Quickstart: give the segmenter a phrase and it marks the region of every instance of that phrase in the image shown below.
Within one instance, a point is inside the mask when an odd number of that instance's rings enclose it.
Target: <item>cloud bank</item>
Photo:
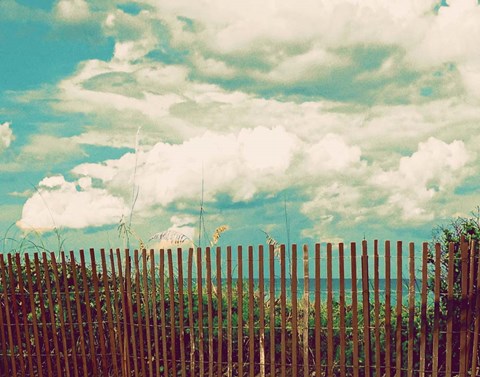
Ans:
[[[51,12],[59,23],[81,28],[96,27],[112,42],[111,57],[82,59],[73,71],[53,84],[16,94],[19,104],[36,103],[49,109],[54,116],[77,120],[49,133],[49,127],[38,126],[42,131],[26,137],[15,170],[34,154],[48,166],[36,192],[26,201],[20,223],[23,228],[51,228],[53,223],[62,227],[83,228],[116,223],[128,210],[134,185],[140,191],[134,207],[142,222],[162,216],[172,230],[178,225],[177,216],[189,218],[196,212],[204,180],[206,203],[225,215],[229,207],[242,208],[267,205],[275,196],[290,194],[296,215],[307,220],[297,234],[338,239],[339,234],[366,228],[411,228],[453,213],[463,213],[478,201],[478,147],[480,55],[476,46],[480,36],[480,9],[474,1],[456,0],[445,6],[435,1],[390,3],[343,1],[334,3],[277,1],[261,3],[246,1],[229,4],[219,1],[148,1],[118,5],[108,2],[89,6],[85,1],[61,2]],[[12,137],[9,124],[1,125],[1,148],[8,149]],[[267,211],[256,219],[265,226],[273,218]],[[239,210],[237,217],[249,223],[248,211]],[[134,135],[140,126],[141,136],[137,154]],[[75,206],[93,206],[96,217]],[[57,160],[70,165],[49,168]],[[46,212],[44,202],[54,202]],[[78,157],[68,160],[70,150]]]

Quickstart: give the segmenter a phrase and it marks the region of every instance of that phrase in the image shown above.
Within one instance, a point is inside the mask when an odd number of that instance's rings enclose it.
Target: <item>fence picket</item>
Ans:
[[[357,264],[356,247],[356,243],[352,242],[351,245],[351,268],[352,284],[351,288],[352,296],[352,317],[353,327],[352,332],[353,354],[353,377],[359,377],[359,342],[358,335],[359,331],[358,326],[358,303],[357,280]]]
[[[316,244],[315,247],[315,375],[320,377],[321,373],[321,309],[321,279],[320,250],[320,244]]]
[[[199,343],[199,373],[200,377],[204,377],[204,344],[203,321],[203,299],[202,276],[202,263],[201,248],[197,248],[197,278],[198,304],[198,329],[199,335],[198,339]]]
[[[253,247],[249,245],[248,250],[248,301],[249,311],[248,315],[249,345],[249,377],[255,377],[255,356],[254,327],[254,287],[253,264]]]
[[[179,325],[179,332],[180,352],[180,356],[181,376],[186,377],[186,368],[185,345],[185,340],[184,317],[184,289],[183,266],[183,253],[181,248],[177,248],[177,261],[178,281],[178,285],[179,319],[178,317]]]
[[[265,377],[265,308],[264,273],[264,252],[263,245],[260,245],[258,249],[259,267],[259,295],[258,299],[259,313],[259,358],[260,366],[259,377]]]
[[[308,249],[308,245],[303,245],[303,255],[304,277],[303,279],[304,283],[304,292],[303,303],[304,307],[303,318],[303,331],[302,335],[303,347],[303,377],[309,377],[310,373],[309,360],[309,325],[310,309],[309,288],[310,284],[309,279]]]
[[[149,294],[148,274],[147,259],[147,251],[144,249],[141,250],[142,270],[142,275],[141,273],[142,281],[142,289],[145,317],[146,340],[147,352],[147,359],[148,373],[149,377],[153,377],[153,361],[152,346],[151,337],[150,308],[150,304],[154,305],[154,301],[150,301]]]
[[[398,240],[397,245],[397,262],[396,279],[397,283],[396,292],[396,338],[395,342],[396,348],[396,377],[402,377],[402,316],[403,302],[402,290],[403,286],[402,265],[402,242]]]
[[[132,299],[133,295],[132,286],[132,269],[130,253],[127,248],[125,251],[125,273],[124,271],[126,288],[125,290],[126,294],[126,305],[128,316],[127,315],[130,328],[129,335],[126,340],[127,344],[130,345],[133,351],[133,361],[135,377],[139,377],[138,361],[138,357],[136,340],[137,338],[135,328],[134,318],[135,314],[134,312]]]
[[[37,363],[37,374],[41,377],[43,376],[43,368],[41,356],[40,346],[40,342],[38,324],[37,320],[36,315],[32,315],[32,321],[34,336],[35,351],[36,355]],[[30,308],[35,308],[36,306],[34,298],[34,292],[31,265],[28,253],[25,256],[26,274],[27,278],[29,295],[30,303]],[[8,371],[8,363],[6,369]],[[31,314],[36,314],[35,312]],[[6,355],[6,353],[3,354]]]
[[[384,249],[385,261],[385,359],[385,377],[391,377],[391,332],[392,328],[391,321],[391,259],[391,245],[390,241],[385,241]]]
[[[49,341],[48,330],[46,316],[46,312],[44,303],[44,299],[43,290],[41,282],[42,274],[40,267],[40,263],[38,253],[34,253],[34,262],[36,278],[36,283],[39,301],[36,307],[40,308],[42,331],[42,336],[44,341],[46,360],[48,377],[53,375],[51,355],[51,351]],[[8,316],[7,319],[8,322]]]
[[[141,316],[142,310],[142,300],[140,286],[140,276],[139,257],[139,253],[138,249],[134,249],[134,264],[135,270],[134,274],[135,292],[135,303],[132,299],[132,306],[136,312],[137,324],[133,320],[134,325],[138,330],[138,337],[140,353],[140,369],[142,377],[146,376],[145,357],[145,347],[143,326],[142,315]],[[132,317],[134,317],[133,312],[132,310]]]
[[[45,251],[42,255],[43,268],[45,280],[46,287],[46,291],[48,302],[49,316],[51,324],[51,329],[50,333],[52,336],[47,338],[52,338],[53,342],[55,356],[56,366],[55,364],[57,375],[61,375],[64,374],[62,370],[60,356],[60,352],[58,342],[56,327],[56,317],[54,307],[52,292],[52,287],[49,269],[47,257]],[[11,277],[11,281],[13,281],[13,272],[10,267],[10,254],[9,256],[9,272]],[[17,312],[15,306],[14,304],[14,311]],[[20,370],[24,370],[23,365]]]
[[[440,317],[440,291],[441,255],[441,251],[440,244],[436,243],[435,246],[435,255],[434,259],[435,263],[434,296],[434,312],[433,323],[432,346],[432,377],[438,377],[438,364],[439,342],[439,335],[440,329],[439,325]]]
[[[419,367],[420,371],[420,376],[422,377],[426,376],[426,355],[427,341],[426,337],[428,329],[427,328],[427,294],[428,274],[427,276],[428,268],[428,243],[423,243],[422,256],[422,264],[421,268],[422,274],[422,281],[421,304],[421,311],[420,320],[421,324],[420,335],[420,365]]]
[[[10,306],[8,296],[8,282],[6,278],[6,267],[4,262],[4,258],[3,254],[0,254],[0,272],[2,284],[4,288],[4,295],[5,315],[6,321],[8,342],[9,346],[9,350],[11,361],[11,370],[14,376],[18,375],[17,374],[17,370],[15,356],[13,335],[12,332],[12,325],[10,315]],[[45,326],[45,321],[43,316],[42,319],[42,326]],[[6,371],[10,370],[7,366]],[[45,334],[44,335],[44,339],[46,339]],[[1,325],[4,325],[3,321]]]
[[[3,370],[4,370],[6,374],[9,370],[8,362],[7,349],[7,341],[5,337],[4,328],[6,325],[3,312],[3,307],[0,306],[0,337],[2,348],[2,352]],[[4,295],[4,299],[6,302],[7,298],[7,293],[5,287],[3,290]],[[5,316],[7,315],[7,311],[5,311]],[[6,287],[5,285],[2,286]]]
[[[460,242],[461,262],[461,287],[460,322],[460,355],[459,366],[460,376],[466,376],[468,365],[468,361],[466,357],[468,353],[467,348],[467,326],[468,296],[468,276],[469,272],[468,259],[468,244],[463,236]]]
[[[83,330],[83,326],[80,325],[84,323],[83,322],[81,304],[78,282],[77,269],[77,265],[74,256],[73,251],[70,251],[70,266],[72,274],[72,278],[74,287],[74,292],[76,307],[76,320],[78,328],[80,344],[82,360],[83,374],[85,377],[88,376],[88,371],[86,354],[85,341],[85,335]],[[63,267],[65,268],[64,273],[65,277],[67,274],[66,267],[64,263],[62,263]],[[72,334],[72,342],[73,340],[73,332]]]
[[[365,376],[368,377],[371,375],[371,344],[370,321],[370,315],[369,282],[368,259],[368,255],[367,242],[365,239],[362,243],[362,289],[363,311],[363,320],[364,328],[363,332],[364,342],[365,372]]]
[[[76,345],[74,341],[74,330],[73,317],[71,305],[70,292],[69,285],[69,280],[67,277],[67,266],[65,254],[64,252],[61,252],[61,271],[64,281],[64,291],[66,306],[67,319],[69,324],[70,336],[70,340],[72,355],[72,359],[74,371],[74,376],[77,377],[79,376],[79,371],[77,355],[77,349]]]
[[[110,292],[110,299],[112,302],[111,292],[113,292],[113,310],[111,307],[112,323],[115,328],[113,331],[113,339],[115,347],[112,351],[117,361],[117,375],[124,376],[122,369],[124,357],[122,324],[122,314],[120,310],[119,303],[121,304],[121,299],[118,293],[119,289],[117,285],[117,281],[118,277],[116,272],[115,263],[115,257],[113,249],[110,249],[108,253],[111,278],[112,286]],[[106,255],[104,255],[105,262],[104,271],[104,279],[108,279],[107,275],[108,271]],[[118,366],[119,362],[121,366]]]
[[[194,319],[193,296],[193,252],[194,254],[193,248],[189,248],[188,253],[187,278],[188,309],[189,321],[189,327],[190,349],[190,377],[194,377],[196,372],[195,369],[196,364],[195,355],[195,337]],[[155,338],[157,338],[159,334],[155,334]]]
[[[477,271],[476,282],[476,292],[475,309],[474,314],[475,312],[476,317],[474,325],[473,340],[472,357],[471,375],[474,376],[478,375],[480,372],[480,368],[477,370],[478,364],[479,341],[480,327],[480,255],[478,252],[478,244],[474,243],[472,253],[474,253],[476,258]]]
[[[206,256],[207,292],[207,316],[208,338],[208,376],[213,377],[213,365],[214,361],[213,359],[214,355],[213,342],[213,313],[212,302],[213,298],[212,291],[212,276],[211,255],[211,251],[210,247],[206,247]]]
[[[122,372],[123,376],[131,376],[130,346],[129,327],[129,308],[127,300],[127,286],[126,279],[123,272],[122,260],[120,252],[120,249],[116,249],[115,256],[116,254],[119,282],[120,296],[122,311],[123,332],[120,333],[119,338],[121,345],[123,357],[122,358]],[[125,250],[125,269],[127,266],[127,259],[129,259],[128,250]],[[112,272],[115,267],[113,252],[111,254],[111,258]],[[119,318],[117,322],[121,322]]]
[[[22,311],[23,323],[23,333],[25,338],[28,366],[29,375],[34,375],[33,363],[33,359],[31,345],[31,333],[29,329],[27,314],[27,310],[25,296],[25,285],[23,277],[20,255],[16,252],[15,258],[16,270],[18,282],[18,288],[20,292],[20,303]],[[0,308],[0,323],[3,323],[2,317],[1,313],[2,311]],[[68,364],[68,357],[65,357],[67,366]],[[60,295],[59,289],[56,294]],[[2,332],[2,339],[3,337],[3,330]],[[65,351],[66,351],[66,346],[64,347]],[[4,345],[3,341],[1,345]],[[68,373],[66,377],[69,377]],[[7,355],[4,353],[5,357]],[[63,353],[66,355],[66,352]],[[58,281],[58,277],[56,280]],[[55,272],[55,266],[54,269]]]
[[[285,247],[286,246],[282,245],[280,250],[281,280],[281,295],[280,299],[281,305],[280,304],[281,314],[281,377],[286,377],[286,268],[285,251]]]
[[[107,364],[106,355],[105,336],[103,326],[103,321],[102,310],[100,300],[98,277],[95,258],[95,254],[94,249],[90,249],[91,271],[93,284],[95,305],[97,313],[97,320],[98,324],[97,327],[98,331],[98,335],[100,339],[100,343],[102,366],[102,375],[108,374],[108,370],[109,368]]]
[[[291,297],[292,311],[291,315],[292,327],[292,333],[291,337],[292,343],[291,350],[292,354],[291,369],[291,373],[292,377],[297,377],[298,359],[298,353],[297,355],[298,347],[298,305],[297,301],[298,297],[297,278],[297,245],[293,243],[291,253]]]
[[[167,346],[167,332],[165,306],[165,251],[166,250],[162,249],[158,252],[160,253],[159,260],[159,290],[160,300],[159,298],[160,310],[161,326],[162,334],[161,338],[162,340],[162,359],[164,375],[167,376],[169,375],[169,368]]]
[[[12,305],[13,313],[18,313],[19,311],[16,296],[17,298],[16,284],[14,284],[13,263],[11,254],[7,254],[8,268],[8,274],[10,283],[10,287],[12,299]],[[15,329],[17,345],[20,346],[22,345],[22,333],[20,329],[19,316],[14,314],[13,318],[15,323]],[[54,343],[56,347],[57,372],[60,372],[60,353],[58,350],[58,342],[56,337],[54,337]],[[25,372],[25,364],[23,352],[18,352],[20,370],[22,374]],[[6,289],[8,285],[4,285],[4,289]],[[48,288],[47,292],[52,292]],[[52,302],[50,293],[50,303]],[[45,276],[49,278],[48,274]],[[47,281],[50,282],[50,279]]]
[[[275,353],[276,344],[275,337],[276,339],[275,316],[275,305],[276,301],[275,286],[275,249],[273,245],[269,245],[269,281],[270,285],[269,287],[270,291],[269,304],[269,312],[270,348],[270,364],[269,369],[271,377],[275,376],[276,370],[276,362]]]
[[[237,291],[237,305],[238,317],[237,338],[238,350],[237,348],[238,356],[238,376],[243,376],[243,339],[243,277],[242,252],[242,248],[240,245],[237,250],[238,254],[238,268]]]
[[[232,362],[233,354],[233,337],[232,314],[232,298],[233,294],[232,289],[232,249],[230,245],[227,248],[227,377],[232,377],[233,361]]]
[[[344,244],[340,243],[338,247],[339,251],[339,278],[340,282],[339,293],[339,300],[340,338],[340,377],[346,377],[346,352],[342,351],[346,349],[346,335],[345,312],[345,277],[344,254]]]
[[[169,288],[170,318],[170,338],[171,364],[171,368],[173,376],[177,376],[177,371],[176,348],[176,344],[177,336],[176,338],[175,317],[175,295],[173,263],[172,255],[172,251],[170,248],[167,250],[168,264]]]
[[[88,280],[84,252],[81,248],[80,253],[80,264],[83,286],[85,309],[87,318],[86,318],[88,333],[90,349],[90,359],[92,364],[91,368],[94,376],[98,376],[98,369],[96,357],[97,357],[97,353],[95,347],[94,335],[93,322],[91,312],[91,307]]]
[[[379,261],[378,240],[374,240],[374,320],[375,354],[375,376],[381,376],[381,357],[380,334],[380,303],[379,272]]]
[[[453,304],[453,296],[454,274],[454,259],[455,255],[454,244],[450,242],[448,250],[448,289],[447,298],[448,302],[447,307],[447,324],[446,345],[446,349],[452,349],[453,331],[453,312],[455,308]],[[446,358],[446,373],[449,377],[452,373],[452,353],[447,351]]]
[[[334,367],[333,363],[334,355],[333,324],[333,312],[331,309],[333,306],[333,298],[332,275],[332,244],[328,242],[327,247],[327,308],[330,308],[327,312],[327,376],[334,376]]]
[[[105,303],[107,318],[107,325],[109,338],[110,348],[110,352],[112,356],[112,362],[113,372],[115,376],[119,376],[118,367],[118,362],[116,350],[115,335],[113,318],[110,287],[108,276],[108,271],[106,261],[105,249],[100,249],[100,256],[102,268],[102,275],[103,285],[105,297]],[[112,272],[112,282],[115,280],[115,276]]]
[[[223,373],[223,334],[223,306],[222,283],[222,275],[221,248],[217,246],[216,251],[216,259],[217,281],[216,287],[217,297],[217,321],[218,325],[217,332],[217,376],[222,377]]]
[[[472,317],[475,313],[473,311],[475,307],[475,294],[474,290],[475,284],[475,267],[476,263],[475,256],[475,240],[472,238],[469,243],[468,247],[469,269],[470,267],[468,280],[469,282],[468,292],[467,313],[467,318],[466,323],[468,324],[467,330],[467,334],[466,345],[467,349],[465,357],[467,362],[467,371],[468,373],[469,366],[472,361],[471,357],[472,349]]]
[[[408,297],[409,303],[408,335],[408,367],[407,374],[409,377],[413,377],[414,373],[413,367],[414,365],[414,352],[415,330],[415,264],[415,251],[414,244],[410,242],[409,247],[409,293]]]

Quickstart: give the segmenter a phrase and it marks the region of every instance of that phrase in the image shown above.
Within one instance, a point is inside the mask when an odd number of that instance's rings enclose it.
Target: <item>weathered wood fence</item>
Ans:
[[[451,244],[446,251],[438,244],[431,248],[425,243],[417,250],[412,242],[405,247],[401,242],[369,245],[365,241],[360,244],[316,245],[312,248],[292,246],[290,250],[258,247],[146,251],[84,251],[54,254],[0,254],[0,376],[9,376],[215,376],[479,376],[480,288],[479,252],[476,244],[464,240],[459,244]]]

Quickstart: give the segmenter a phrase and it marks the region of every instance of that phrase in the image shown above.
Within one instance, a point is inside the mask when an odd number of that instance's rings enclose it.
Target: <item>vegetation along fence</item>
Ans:
[[[480,275],[478,246],[464,238],[459,244],[440,245],[389,243],[368,245],[366,241],[346,245],[318,244],[311,248],[262,247],[145,251],[95,250],[64,253],[0,254],[0,376],[210,376],[479,376]]]

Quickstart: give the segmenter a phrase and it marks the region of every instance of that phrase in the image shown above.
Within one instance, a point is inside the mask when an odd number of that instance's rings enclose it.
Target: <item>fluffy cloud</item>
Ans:
[[[352,165],[360,163],[361,149],[357,146],[349,146],[344,140],[342,136],[335,134],[328,134],[316,143],[308,147],[306,151],[307,157],[305,163],[306,170],[312,173],[318,172],[339,171],[347,168]]]
[[[77,229],[116,223],[127,210],[123,200],[110,194],[104,189],[92,187],[91,178],[84,177],[75,182],[67,182],[62,175],[44,178],[39,184],[37,190],[24,204],[21,219],[16,223],[21,229],[49,230],[61,227]]]
[[[14,139],[13,131],[10,127],[11,124],[8,122],[4,122],[6,123],[0,124],[0,153],[2,152],[9,147],[11,143]]]
[[[200,137],[194,137],[180,144],[158,143],[147,151],[140,150],[136,158],[133,153],[129,153],[117,160],[110,160],[100,164],[81,164],[72,171],[75,175],[90,177],[102,181],[105,186],[112,190],[127,192],[133,183],[132,178],[135,165],[135,183],[139,189],[139,196],[136,204],[139,211],[147,210],[159,205],[164,207],[174,205],[179,208],[197,201],[200,194],[202,176],[205,183],[205,201],[215,201],[218,195],[228,195],[235,201],[248,201],[259,195],[271,195],[291,187],[302,187],[308,191],[317,186],[318,180],[336,172],[348,173],[352,176],[362,174],[365,167],[360,161],[361,151],[359,146],[349,146],[341,136],[328,133],[317,142],[305,141],[281,127],[268,128],[259,127],[252,129],[244,129],[237,133],[222,134],[209,132]]]
[[[155,4],[162,13],[180,15],[200,24],[198,28],[186,28],[181,19],[168,19],[175,33],[175,41],[183,43],[191,42],[192,33],[203,43],[207,43],[218,51],[227,52],[256,48],[264,41],[294,42],[301,40],[308,41],[315,37],[324,39],[332,44],[343,40],[347,43],[357,39],[384,41],[400,38],[400,34],[409,26],[412,21],[424,17],[426,13],[433,10],[435,2],[423,2],[405,1],[400,4],[382,3],[371,1],[358,2],[353,0],[331,3],[325,3],[307,0],[293,3],[287,0],[262,3],[247,1],[227,5],[221,1],[198,2],[194,4],[186,0],[181,1],[164,1]],[[384,33],[377,33],[380,27]],[[388,24],[389,28],[382,28]]]
[[[194,137],[180,144],[158,143],[148,151],[139,153],[137,157],[136,180],[140,193],[137,204],[141,208],[159,204],[165,206],[177,201],[198,199],[201,188],[202,173],[206,184],[206,194],[210,201],[219,193],[229,194],[235,201],[250,200],[256,193],[284,189],[290,181],[286,174],[291,168],[295,157],[300,151],[301,142],[296,136],[280,127],[270,129],[259,127],[252,130],[247,129],[225,135],[209,132],[200,137]],[[107,161],[103,164],[84,164],[74,168],[73,173],[101,179],[107,186],[121,188],[131,183],[132,174],[135,164],[135,156],[130,153],[117,160]]]
[[[400,158],[398,169],[382,172],[373,177],[373,184],[385,189],[389,192],[388,205],[398,208],[402,211],[402,216],[405,220],[412,219],[429,219],[432,215],[426,208],[429,201],[433,199],[438,193],[454,188],[468,173],[466,165],[470,158],[469,154],[463,142],[456,140],[448,144],[431,136],[426,142],[419,143],[418,150],[410,156]]]
[[[59,0],[56,6],[56,11],[59,18],[68,22],[79,22],[87,19],[90,14],[88,5],[85,0]]]
[[[22,148],[19,158],[22,160],[27,160],[31,161],[35,158],[35,163],[44,163],[61,159],[65,159],[77,155],[86,155],[74,139],[59,137],[43,134],[38,134],[30,138],[29,143]]]

